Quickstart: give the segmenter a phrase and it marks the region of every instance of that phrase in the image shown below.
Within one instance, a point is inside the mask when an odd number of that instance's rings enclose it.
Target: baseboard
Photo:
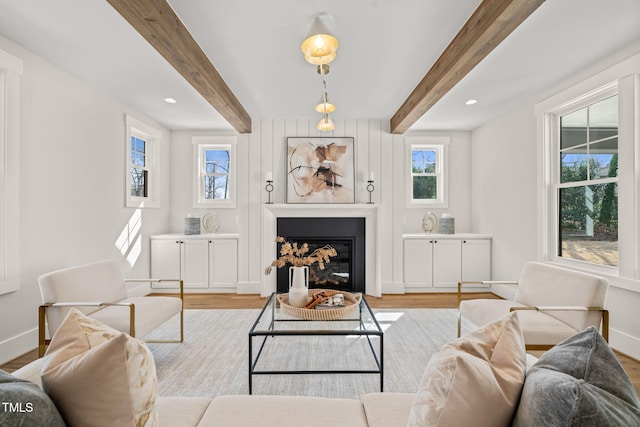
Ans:
[[[382,285],[382,294],[405,294],[405,290],[404,283],[402,282],[383,282]]]
[[[612,348],[628,356],[637,360],[640,360],[640,339],[623,332],[610,328],[609,333],[609,342]]]
[[[261,292],[261,283],[259,282],[238,282],[237,285],[237,293],[240,294],[260,294]]]
[[[4,364],[37,348],[38,338],[38,332],[37,328],[34,328],[16,336],[10,338],[4,341],[0,342],[0,365]]]

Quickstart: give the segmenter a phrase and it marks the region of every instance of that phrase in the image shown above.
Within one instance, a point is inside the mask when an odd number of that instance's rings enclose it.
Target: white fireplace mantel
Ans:
[[[276,256],[275,251],[276,246],[275,239],[277,235],[277,219],[281,217],[361,217],[365,218],[366,251],[365,258],[366,262],[365,271],[366,282],[365,287],[367,295],[381,296],[381,279],[379,256],[378,210],[376,204],[265,204],[263,211],[263,226],[262,251],[263,265],[269,265]],[[264,277],[261,288],[261,296],[267,296],[276,290],[276,275],[272,273]]]

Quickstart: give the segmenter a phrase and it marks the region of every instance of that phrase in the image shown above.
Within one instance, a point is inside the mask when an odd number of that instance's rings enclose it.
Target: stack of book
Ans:
[[[319,310],[328,309],[333,309],[346,307],[345,306],[344,294],[337,294],[327,298],[327,300],[315,306],[315,309]]]

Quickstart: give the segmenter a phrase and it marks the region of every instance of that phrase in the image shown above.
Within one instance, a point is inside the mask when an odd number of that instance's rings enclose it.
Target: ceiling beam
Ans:
[[[390,127],[391,133],[400,134],[405,132],[494,49],[499,44],[545,1],[543,0],[483,0],[475,11],[442,54],[390,120]]]
[[[122,17],[130,23],[193,87],[240,133],[251,133],[251,118],[205,54],[175,13],[166,0],[107,0]]]

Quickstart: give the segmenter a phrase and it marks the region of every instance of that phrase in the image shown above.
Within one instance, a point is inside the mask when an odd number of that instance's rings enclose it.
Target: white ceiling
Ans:
[[[168,0],[173,8],[255,122],[261,118],[321,118],[312,108],[321,96],[321,81],[313,66],[305,62],[299,47],[315,14],[326,12],[334,18],[331,28],[340,42],[337,58],[332,63],[327,85],[330,100],[338,106],[333,119],[390,119],[479,4],[481,0]],[[228,123],[104,0],[0,0],[0,34],[172,129],[232,129]],[[640,40],[640,0],[548,0],[413,126],[411,130],[471,130],[525,100],[538,96],[556,82],[569,77],[602,58]],[[179,103],[172,105],[163,102],[164,97],[174,97]],[[469,97],[479,100],[473,107],[463,104]]]

